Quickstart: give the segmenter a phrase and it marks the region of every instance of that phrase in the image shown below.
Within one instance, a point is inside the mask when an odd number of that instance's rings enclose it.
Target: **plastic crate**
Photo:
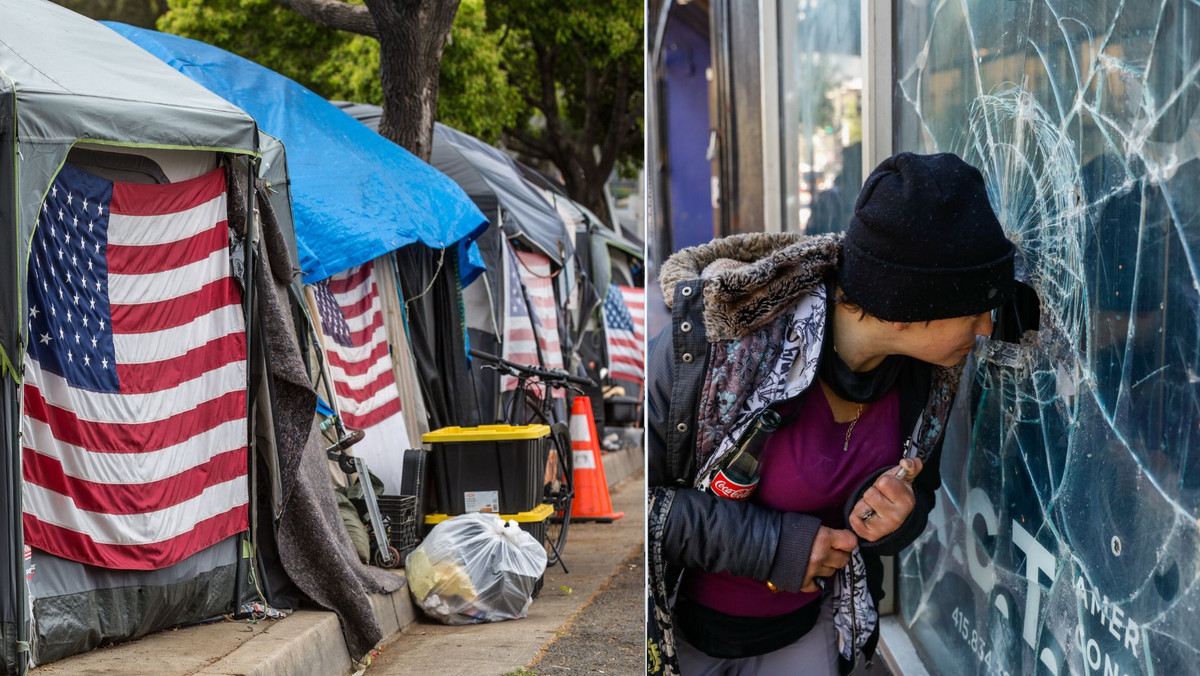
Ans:
[[[377,501],[381,515],[390,519],[391,524],[389,530],[389,544],[396,549],[402,562],[407,557],[408,553],[418,545],[420,541],[419,527],[417,510],[418,502],[417,496],[405,495],[401,496],[378,496]]]
[[[447,427],[425,434],[422,440],[432,448],[431,469],[437,511],[449,515],[477,512],[517,514],[533,510],[541,501],[550,430],[546,425],[488,425],[476,427]]]
[[[516,521],[521,529],[531,534],[539,542],[544,544],[549,520],[554,514],[554,507],[549,504],[539,504],[533,510],[512,514],[498,514],[497,516],[505,521]],[[424,522],[429,528],[448,519],[453,515],[442,513],[434,513],[425,515]]]

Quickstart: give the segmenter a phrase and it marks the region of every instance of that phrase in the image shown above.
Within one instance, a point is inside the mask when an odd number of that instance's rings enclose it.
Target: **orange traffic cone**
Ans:
[[[610,522],[624,516],[623,512],[613,514],[611,499],[608,489],[589,397],[577,396],[574,401],[569,426],[569,433],[572,441],[573,471],[575,494],[570,516],[574,520],[589,520]]]

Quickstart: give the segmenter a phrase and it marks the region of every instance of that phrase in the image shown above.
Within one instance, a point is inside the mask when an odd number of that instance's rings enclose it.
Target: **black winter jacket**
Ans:
[[[668,280],[669,264],[663,268],[664,295],[672,300],[672,326],[650,341],[647,364],[648,451],[647,468],[651,605],[648,620],[648,673],[677,673],[670,611],[682,572],[689,568],[766,580],[788,591],[799,591],[820,521],[812,515],[779,512],[756,504],[719,499],[698,489],[695,428],[712,352],[770,319],[770,310],[740,326],[734,293],[728,308],[707,306],[706,298],[720,304],[724,297],[712,292],[747,283],[745,279],[729,281],[730,273]],[[757,234],[719,240],[700,248],[679,253],[695,258],[691,271],[701,272],[713,261],[745,254],[753,266],[785,254],[814,269],[799,270],[812,278],[789,293],[766,294],[788,308],[775,308],[775,315],[795,307],[798,299],[811,291],[836,269],[839,239]],[[910,517],[896,532],[874,543],[861,541],[868,586],[876,603],[883,597],[881,555],[893,555],[915,540],[924,529],[940,482],[938,470],[941,444],[940,433],[923,455],[924,469],[914,482],[916,504]],[[930,417],[932,376],[936,368],[916,361],[899,381],[901,434],[904,439],[920,417]],[[849,510],[886,467],[882,467],[858,488],[846,505]],[[749,285],[760,290],[762,280],[751,275]],[[872,654],[878,629],[864,651]],[[934,417],[941,425],[949,406]],[[746,267],[735,267],[733,273],[745,273]],[[780,272],[776,264],[766,275]],[[944,391],[945,373],[938,381]]]

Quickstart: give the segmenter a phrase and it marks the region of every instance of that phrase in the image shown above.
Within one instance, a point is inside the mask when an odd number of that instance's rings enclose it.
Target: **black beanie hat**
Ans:
[[[953,154],[920,155],[903,152],[882,162],[867,179],[859,195],[844,240],[844,256],[838,280],[847,300],[884,321],[913,322],[974,315],[991,310],[1009,298],[1015,289],[1014,268],[1015,247],[1006,237],[989,203],[981,172]]]

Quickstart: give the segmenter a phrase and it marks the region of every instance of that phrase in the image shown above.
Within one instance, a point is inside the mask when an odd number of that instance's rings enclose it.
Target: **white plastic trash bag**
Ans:
[[[543,545],[513,521],[505,522],[495,514],[471,513],[454,517],[436,525],[422,543],[408,555],[405,565],[410,590],[417,604],[429,617],[450,625],[491,622],[524,617],[531,602],[535,586],[545,571],[547,558]]]

